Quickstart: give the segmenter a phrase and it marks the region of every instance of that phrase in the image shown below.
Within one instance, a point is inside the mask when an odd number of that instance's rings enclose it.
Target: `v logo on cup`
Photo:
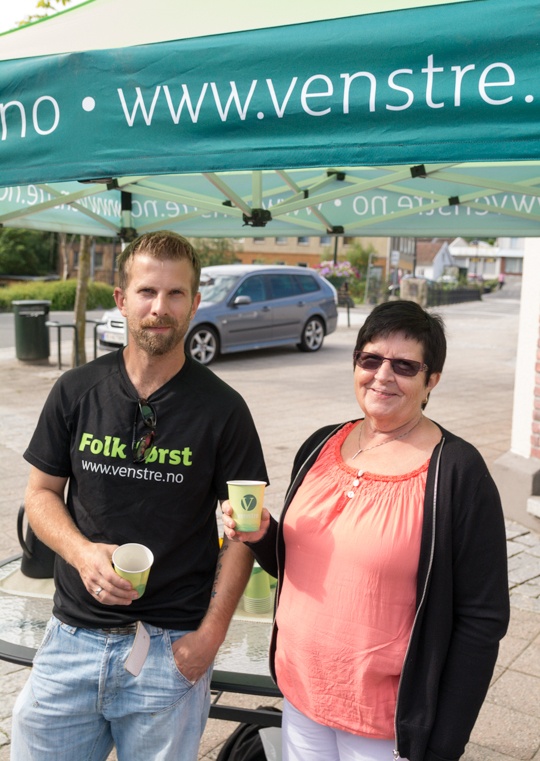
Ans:
[[[241,502],[242,509],[246,511],[252,511],[257,505],[257,499],[255,495],[247,494],[242,497]]]

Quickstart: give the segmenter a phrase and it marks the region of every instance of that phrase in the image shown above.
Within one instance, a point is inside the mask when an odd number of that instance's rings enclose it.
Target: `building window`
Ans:
[[[288,238],[285,236],[277,236],[275,239],[275,244],[280,245],[286,245],[288,242]]]
[[[491,258],[484,259],[483,269],[482,273],[484,277],[494,278],[497,274],[495,263],[495,259]]]
[[[330,245],[332,240],[330,235],[326,235],[324,236],[320,236],[319,241],[319,242],[321,246]]]
[[[309,245],[309,237],[307,236],[299,236],[297,239],[297,244],[300,245]]]
[[[253,238],[253,243],[256,244],[261,244],[265,242],[265,238],[263,237],[259,238]]]
[[[508,274],[517,274],[521,275],[523,270],[523,258],[504,258],[504,267],[503,271]]]
[[[413,257],[415,250],[415,239],[407,237],[391,237],[390,250],[394,250],[398,251],[403,255]]]
[[[343,239],[343,245],[351,245],[354,243],[355,239],[354,237],[348,236],[344,236]]]

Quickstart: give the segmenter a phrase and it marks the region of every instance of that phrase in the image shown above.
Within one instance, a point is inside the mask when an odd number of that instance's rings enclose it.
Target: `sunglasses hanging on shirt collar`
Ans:
[[[146,399],[138,398],[133,430],[132,445],[132,455],[134,463],[140,463],[145,461],[153,449],[153,444],[156,434],[157,416],[153,407]],[[145,426],[148,430],[139,437],[137,437],[138,420],[139,412]]]

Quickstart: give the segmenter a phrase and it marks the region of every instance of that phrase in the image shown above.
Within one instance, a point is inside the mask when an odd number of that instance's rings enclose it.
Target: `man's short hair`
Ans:
[[[123,291],[128,286],[130,267],[135,256],[139,253],[147,255],[161,261],[172,260],[182,260],[187,259],[191,264],[193,269],[192,286],[192,295],[195,296],[199,289],[201,265],[199,256],[189,241],[182,236],[172,231],[157,231],[139,236],[126,247],[117,257],[117,267],[119,275],[119,286]]]

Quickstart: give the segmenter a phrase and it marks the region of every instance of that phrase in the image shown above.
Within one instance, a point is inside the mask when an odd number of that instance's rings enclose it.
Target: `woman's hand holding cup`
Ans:
[[[243,532],[236,530],[236,523],[232,517],[233,509],[229,500],[222,502],[223,523],[225,536],[231,541],[252,542],[256,542],[263,538],[267,531],[270,523],[270,513],[266,508],[262,508],[260,528],[256,531]]]

